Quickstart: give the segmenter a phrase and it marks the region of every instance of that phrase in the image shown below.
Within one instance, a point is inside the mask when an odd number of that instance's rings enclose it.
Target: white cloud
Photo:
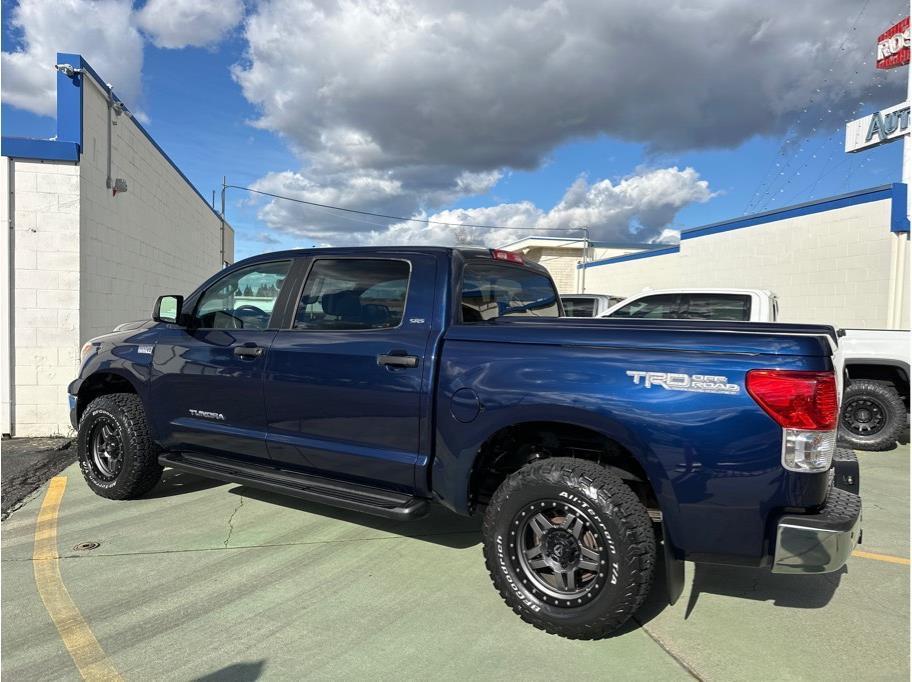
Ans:
[[[244,6],[242,0],[149,0],[137,14],[137,22],[140,28],[148,34],[155,45],[164,48],[182,48],[190,46],[200,47],[212,45],[221,40],[224,35],[241,21],[244,13]]]
[[[824,13],[816,5],[789,1],[697,0],[683,4],[652,0],[629,3],[585,0],[524,3],[471,0],[393,0],[367,3],[348,0],[261,0],[244,22],[247,52],[233,72],[246,98],[260,109],[255,125],[282,134],[302,161],[298,171],[264,177],[259,184],[287,190],[303,198],[398,215],[431,212],[455,198],[488,192],[504,170],[537,168],[563,143],[601,135],[644,144],[650,152],[732,147],[756,135],[780,135],[790,127],[805,129],[842,122],[869,87],[871,78],[854,75],[871,69],[872,37],[907,6],[897,0],[859,16],[858,0],[832,0]],[[589,203],[575,204],[572,187],[555,216],[614,224],[611,211],[623,215],[624,194],[657,177],[646,172],[615,185],[584,187]],[[316,214],[313,210],[272,203],[263,213],[270,224],[295,231],[307,223],[319,235],[363,231],[366,224]],[[865,106],[892,102],[903,95],[903,74],[887,73],[887,82]],[[666,213],[638,196],[638,212],[629,220],[649,225],[650,237],[662,238],[655,216]],[[478,187],[465,182],[466,172],[479,181]],[[599,192],[609,193],[604,205],[599,204]]]
[[[57,52],[79,53],[83,55],[102,76],[112,84],[120,97],[132,108],[138,108],[141,91],[141,74],[143,59],[143,44],[141,36],[133,24],[131,2],[124,0],[60,0],[53,2],[41,0],[21,0],[8,16],[8,21],[13,30],[21,35],[22,45],[18,50],[2,53],[2,95],[4,102],[39,114],[54,116],[56,111],[56,75],[54,68]]]
[[[292,202],[273,200],[262,206],[259,216],[270,228],[292,235],[316,237],[332,244],[481,244],[493,246],[532,234],[581,236],[583,232],[569,230],[588,226],[592,239],[628,242],[664,241],[670,237],[668,226],[682,207],[709,200],[713,195],[707,182],[692,168],[671,167],[640,172],[615,182],[606,179],[591,184],[582,177],[569,187],[560,201],[548,211],[528,201],[474,208],[442,210],[432,214],[418,213],[414,217],[457,225],[467,224],[504,226],[509,229],[498,230],[432,225],[411,221],[388,226],[382,219],[347,214],[304,206]],[[345,205],[347,197],[344,191],[317,199],[317,190],[295,174],[274,174],[259,182],[257,188],[328,204]],[[403,192],[402,187],[377,185],[374,205],[395,201]]]
[[[395,0],[367,3],[348,0],[263,0],[246,20],[247,56],[234,72],[247,98],[261,108],[260,126],[283,133],[308,154],[321,152],[343,131],[377,164],[442,163],[478,171],[504,167],[534,168],[549,150],[571,138],[604,133],[664,150],[733,146],[756,134],[781,133],[813,98],[820,112],[831,108],[833,121],[842,121],[846,106],[854,106],[870,79],[853,77],[860,68],[871,71],[872,40],[893,13],[909,9],[897,0],[864,14],[854,31],[850,25],[859,13],[857,0],[831,0],[825,13],[813,4],[781,0],[755,3],[738,0],[697,0],[684,4],[650,0],[629,3],[588,0],[523,3],[435,0]],[[885,101],[901,92],[902,74],[892,74]]]

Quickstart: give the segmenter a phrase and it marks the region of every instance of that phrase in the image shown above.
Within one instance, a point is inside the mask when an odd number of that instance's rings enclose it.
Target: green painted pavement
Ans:
[[[214,674],[216,679],[406,679],[417,677],[489,679],[579,677],[623,679],[690,679],[687,668],[706,680],[815,679],[851,676],[861,680],[909,678],[909,567],[853,557],[843,573],[824,576],[773,576],[764,571],[688,565],[686,593],[675,607],[662,607],[660,590],[639,614],[624,634],[597,642],[573,642],[542,633],[523,623],[505,606],[491,586],[482,560],[477,520],[458,518],[438,509],[426,519],[400,524],[171,472],[148,499],[113,503],[91,495],[74,466],[60,512],[58,542],[64,583],[101,644],[126,680],[191,679]],[[35,590],[31,561],[34,523],[43,490],[2,524],[2,667],[4,679],[80,679]],[[905,446],[889,453],[861,453],[866,551],[909,557],[909,448]],[[78,552],[71,548],[88,540],[101,543],[93,552]]]

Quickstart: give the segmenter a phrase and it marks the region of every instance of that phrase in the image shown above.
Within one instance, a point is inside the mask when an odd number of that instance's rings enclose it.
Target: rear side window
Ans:
[[[566,316],[573,317],[590,317],[594,316],[596,304],[595,299],[571,298],[566,298],[562,297],[562,301]]]
[[[406,261],[375,259],[320,259],[315,262],[308,275],[296,314],[294,328],[314,330],[363,330],[398,327],[404,315],[411,266]]]
[[[681,298],[678,317],[682,319],[741,321],[750,321],[751,299],[749,295],[702,293],[693,294],[683,294]]]
[[[506,316],[558,317],[560,313],[557,293],[550,279],[546,276],[525,268],[493,263],[470,262],[465,266],[461,296],[461,320],[465,323],[483,322]]]
[[[640,298],[613,312],[610,317],[628,318],[663,319],[676,319],[678,294],[659,294]]]

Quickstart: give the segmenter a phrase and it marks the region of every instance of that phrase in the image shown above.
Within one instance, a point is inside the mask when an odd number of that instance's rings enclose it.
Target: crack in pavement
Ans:
[[[228,545],[232,535],[234,528],[233,522],[236,515],[240,510],[243,506],[244,502],[244,497],[241,496],[239,504],[237,506],[233,511],[228,520],[228,532],[223,544],[224,544],[224,548],[228,549]]]
[[[670,657],[688,674],[696,680],[702,682],[703,678],[686,662],[669,648],[659,637],[655,635],[635,616],[630,619],[639,625],[643,632]]]

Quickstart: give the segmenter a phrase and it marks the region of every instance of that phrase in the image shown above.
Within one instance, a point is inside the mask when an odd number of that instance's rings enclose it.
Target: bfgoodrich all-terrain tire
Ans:
[[[907,415],[904,403],[894,387],[888,383],[860,380],[851,382],[844,391],[840,417],[839,438],[842,443],[854,449],[876,451],[893,449],[906,423]]]
[[[151,490],[161,478],[162,468],[158,462],[158,450],[152,439],[141,401],[136,394],[116,393],[101,396],[92,401],[81,416],[77,437],[79,463],[85,479],[91,489],[99,496],[120,500],[136,498]]]
[[[655,536],[647,511],[632,491],[618,477],[596,463],[570,458],[552,458],[529,464],[506,479],[493,496],[485,514],[483,530],[486,565],[496,588],[504,599],[522,619],[550,633],[577,639],[594,639],[604,637],[621,627],[642,604],[651,586],[656,556]]]

